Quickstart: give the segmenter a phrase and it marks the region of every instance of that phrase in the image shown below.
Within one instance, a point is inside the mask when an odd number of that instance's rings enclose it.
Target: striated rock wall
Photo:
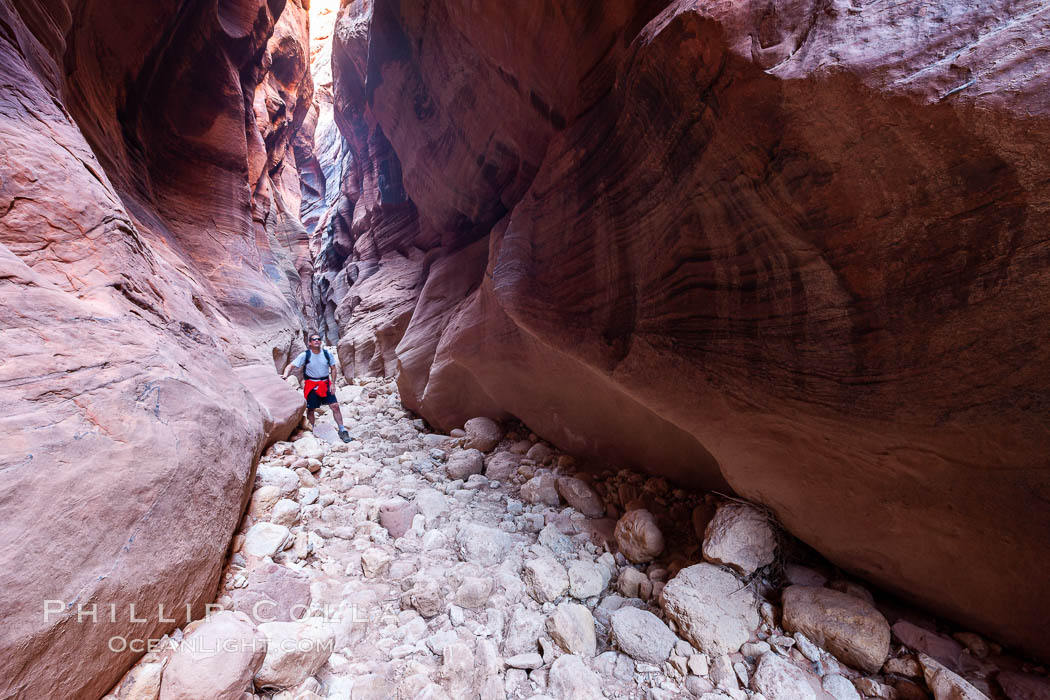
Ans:
[[[216,591],[224,554],[244,506],[255,461],[265,443],[286,436],[300,416],[302,401],[274,372],[298,343],[313,310],[308,241],[298,221],[300,189],[290,142],[306,115],[312,94],[306,47],[306,10],[297,0],[222,0],[218,2],[0,1],[0,335],[0,531],[8,545],[0,556],[0,668],[0,697],[99,697],[142,652],[144,644],[201,613]]]
[[[640,466],[687,483],[726,487],[770,506],[790,530],[847,570],[1046,659],[1045,561],[1050,550],[1047,303],[1050,299],[1050,166],[1042,155],[1050,144],[1050,11],[1040,2],[883,3],[842,1],[766,3],[617,1],[589,6],[552,0],[516,5],[380,0],[343,3],[333,51],[335,121],[346,141],[340,204],[328,208],[333,254],[321,300],[339,326],[344,370],[359,374],[398,374],[403,401],[439,428],[455,428],[474,415],[516,416],[558,446]]]
[[[363,95],[371,13],[370,6],[352,7],[326,18],[333,24],[331,31],[318,33],[313,72],[320,86],[307,128],[312,130],[312,139],[304,138],[302,176],[304,187],[303,222],[311,233],[311,247],[315,260],[314,283],[318,299],[317,322],[333,343],[341,338],[340,353],[359,374],[393,374],[392,351],[404,331],[414,300],[415,279],[388,278],[395,266],[414,278],[425,243],[415,208],[401,185],[401,164],[380,127],[366,112]],[[396,263],[388,258],[380,276],[372,280],[376,292],[347,297],[350,287],[379,271],[379,259],[390,252],[402,259]],[[356,309],[354,325],[359,331],[360,342],[355,346],[342,331],[351,312]],[[367,296],[364,306],[357,306]]]

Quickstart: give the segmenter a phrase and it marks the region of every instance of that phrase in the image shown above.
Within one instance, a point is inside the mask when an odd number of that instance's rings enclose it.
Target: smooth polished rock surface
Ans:
[[[783,4],[610,1],[597,13],[557,0],[515,5],[385,0],[342,8],[333,55],[335,119],[354,153],[328,235],[332,316],[346,332],[340,346],[354,370],[398,375],[404,403],[446,431],[477,415],[520,418],[545,440],[563,449],[622,461],[690,483],[735,493],[769,507],[785,527],[849,573],[1033,653],[1050,655],[1041,627],[1045,591],[1035,579],[1003,576],[1044,554],[1050,437],[1043,397],[1050,389],[1050,326],[1042,322],[1050,287],[1042,260],[1050,246],[1050,163],[1036,155],[1050,146],[1047,13],[1003,0],[942,5],[788,2]]]
[[[107,649],[110,638],[158,639],[175,627],[170,611],[184,624],[187,604],[195,618],[213,598],[234,529],[249,499],[253,465],[266,443],[285,438],[297,421],[302,398],[277,377],[309,321],[302,274],[309,273],[308,241],[283,226],[298,210],[298,178],[286,146],[310,103],[311,79],[297,52],[305,43],[305,9],[295,0],[279,3],[217,3],[0,0],[0,319],[0,433],[0,507],[3,539],[14,544],[0,555],[0,603],[5,621],[0,640],[0,697],[100,697],[142,652]],[[95,624],[77,624],[78,604],[116,610]],[[47,600],[59,611],[44,615]]]

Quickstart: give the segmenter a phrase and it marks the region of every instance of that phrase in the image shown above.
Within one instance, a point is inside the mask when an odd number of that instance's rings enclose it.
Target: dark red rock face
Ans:
[[[142,652],[142,644],[186,623],[186,605],[197,618],[215,594],[225,553],[247,498],[254,462],[265,443],[286,436],[298,420],[303,401],[273,371],[301,341],[298,330],[312,311],[308,241],[298,222],[299,182],[287,145],[309,108],[311,88],[305,49],[305,11],[297,2],[221,1],[217,3],[0,0],[0,408],[0,531],[6,544],[0,557],[0,660],[0,697],[100,697]]]
[[[449,430],[476,415],[515,416],[564,449],[595,453],[695,484],[721,485],[772,507],[788,529],[849,571],[1046,659],[1045,565],[1050,529],[1047,408],[1050,221],[1050,70],[1050,15],[1036,4],[964,1],[935,7],[920,3],[603,3],[588,11],[573,3],[492,4],[382,1],[344,5],[334,55],[336,117],[360,171],[379,174],[359,179],[340,216],[350,222],[338,246],[349,252],[332,293],[347,370],[398,375],[403,399],[433,424]]]

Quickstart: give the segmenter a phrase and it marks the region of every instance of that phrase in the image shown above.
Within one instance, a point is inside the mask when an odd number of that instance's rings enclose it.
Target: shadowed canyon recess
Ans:
[[[394,420],[415,421],[412,450],[442,450],[442,471],[468,438],[427,444],[425,427],[447,435],[482,416],[571,458],[619,518],[637,510],[596,475],[644,474],[690,493],[713,492],[754,504],[837,571],[1035,660],[1049,661],[1050,400],[1050,4],[1034,1],[877,2],[868,0],[534,2],[249,0],[0,0],[0,485],[5,550],[0,556],[0,697],[103,697],[143,653],[106,649],[114,634],[159,639],[186,621],[134,623],[127,608],[186,610],[197,620],[224,587],[231,545],[260,487],[259,465],[301,455],[286,442],[300,426],[303,395],[278,375],[313,328],[323,332],[349,384]],[[114,607],[114,619],[81,625],[75,610],[85,602]],[[749,678],[780,677],[782,656],[766,649]],[[526,670],[540,677],[587,677],[560,661]],[[925,664],[919,674],[935,697],[948,676]],[[846,659],[825,639],[825,651],[862,670],[871,659],[851,647]],[[684,623],[666,632],[701,648]],[[58,600],[66,612],[44,616],[44,601]],[[525,467],[559,469],[549,454]],[[367,459],[398,461],[379,444]]]

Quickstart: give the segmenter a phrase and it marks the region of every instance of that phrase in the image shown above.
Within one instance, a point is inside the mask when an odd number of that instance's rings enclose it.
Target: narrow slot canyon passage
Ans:
[[[126,700],[417,699],[1050,700],[1050,415],[1050,273],[1050,70],[1050,8],[1034,1],[716,3],[649,1],[480,3],[457,0],[173,0],[117,5],[105,0],[0,0],[0,423],[0,521],[9,544],[0,566],[0,697]]]

